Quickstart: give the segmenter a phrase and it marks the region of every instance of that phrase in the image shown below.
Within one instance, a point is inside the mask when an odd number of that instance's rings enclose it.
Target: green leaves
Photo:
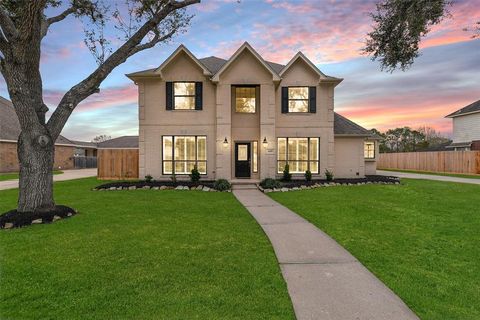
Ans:
[[[404,71],[410,67],[419,55],[419,44],[422,38],[429,33],[431,27],[441,22],[444,17],[450,17],[447,8],[452,2],[445,0],[383,0],[376,5],[376,12],[370,14],[374,23],[374,29],[367,36],[366,44],[362,51],[363,53],[371,56],[373,60],[379,60],[381,65],[381,69],[392,72],[398,68]]]

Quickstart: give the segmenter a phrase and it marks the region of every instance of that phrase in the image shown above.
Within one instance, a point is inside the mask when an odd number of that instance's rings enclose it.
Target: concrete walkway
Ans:
[[[54,181],[63,181],[76,179],[97,176],[97,169],[96,168],[92,169],[83,169],[67,170],[63,170],[63,174],[58,174],[53,176]],[[10,189],[14,188],[18,188],[18,179],[13,180],[0,181],[0,190]]]
[[[393,171],[377,170],[377,174],[379,175],[394,176],[402,178],[420,179],[429,180],[440,181],[453,182],[473,184],[477,184],[480,185],[480,179],[468,178],[455,177],[449,176],[443,176],[427,174],[414,173],[400,172]]]
[[[270,240],[280,265],[282,273],[287,285],[297,319],[301,320],[308,319],[368,320],[383,319],[393,320],[400,319],[419,319],[416,315],[389,289],[348,252],[322,231],[293,212],[265,195],[253,186],[242,186],[233,190],[233,194],[248,210],[261,226]]]

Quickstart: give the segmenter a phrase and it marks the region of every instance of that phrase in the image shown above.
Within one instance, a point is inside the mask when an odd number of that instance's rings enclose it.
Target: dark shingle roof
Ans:
[[[349,135],[368,136],[372,136],[372,132],[364,128],[350,120],[346,118],[335,112],[334,115],[334,134],[337,135]]]
[[[98,148],[104,149],[115,148],[138,148],[139,144],[139,140],[138,136],[122,136],[117,138],[116,138],[105,141],[98,144]]]
[[[269,65],[270,65],[271,68],[278,74],[279,74],[281,70],[286,66],[284,65],[273,62],[267,61],[265,62]]]
[[[462,108],[446,116],[447,117],[454,117],[470,113],[476,112],[480,112],[480,100],[479,100],[475,102]]]
[[[20,126],[14,109],[12,103],[8,100],[0,96],[0,140],[8,140],[17,141],[20,133]]]
[[[13,104],[9,100],[5,98],[0,96],[0,140],[6,140],[17,141],[21,131],[20,125],[14,109]],[[79,140],[74,142],[61,135],[57,138],[55,144],[71,145],[75,145],[80,144]]]
[[[209,56],[211,57],[202,58],[198,60],[213,74],[217,73],[221,68],[227,61],[227,60],[213,56]]]

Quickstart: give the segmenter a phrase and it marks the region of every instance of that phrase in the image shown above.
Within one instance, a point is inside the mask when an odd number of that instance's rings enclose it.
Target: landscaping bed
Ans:
[[[33,224],[51,223],[61,219],[68,218],[76,214],[75,210],[69,207],[61,205],[57,205],[53,210],[44,211],[28,212],[23,212],[21,213],[16,210],[12,210],[0,215],[0,229],[8,229],[21,227]]]
[[[141,181],[124,181],[112,182],[100,185],[94,188],[94,190],[100,190],[98,191],[107,190],[111,191],[118,190],[133,190],[142,189],[165,190],[171,189],[182,190],[191,190],[214,191],[226,191],[230,190],[230,185],[225,186],[219,187],[218,182],[216,185],[216,182],[211,180],[194,182],[190,181],[175,181],[177,182],[169,181],[147,181],[143,180]]]
[[[400,184],[400,178],[392,176],[372,175],[368,175],[363,178],[339,179],[328,180],[324,179],[309,180],[311,181],[301,180],[293,180],[289,181],[271,180],[266,183],[265,179],[258,187],[261,191],[266,193],[270,192],[283,191],[281,192],[324,187],[347,185],[356,185],[379,184]]]

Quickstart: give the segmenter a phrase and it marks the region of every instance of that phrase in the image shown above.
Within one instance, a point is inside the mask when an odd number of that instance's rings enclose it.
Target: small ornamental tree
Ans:
[[[290,172],[289,168],[289,164],[287,163],[284,168],[283,173],[283,181],[287,181],[285,182],[291,181],[292,175]]]
[[[1,0],[0,5],[0,71],[4,78],[21,128],[21,132],[18,141],[18,155],[20,167],[19,193],[17,213],[52,210],[55,206],[53,195],[53,182],[52,171],[54,160],[54,143],[77,105],[91,95],[99,92],[100,85],[115,68],[137,53],[169,40],[174,36],[188,27],[191,17],[186,14],[185,8],[201,0],[125,0],[126,7],[118,8],[115,2],[96,0],[37,0],[33,1]],[[89,75],[66,92],[50,118],[46,122],[47,107],[44,102],[40,69],[41,45],[51,27],[64,21],[68,17],[79,19],[84,23],[85,43],[95,58],[98,65]],[[120,45],[116,48],[111,47],[111,41],[104,36],[104,30],[108,20],[109,25],[114,25]],[[47,17],[45,9],[62,10],[58,15]]]

